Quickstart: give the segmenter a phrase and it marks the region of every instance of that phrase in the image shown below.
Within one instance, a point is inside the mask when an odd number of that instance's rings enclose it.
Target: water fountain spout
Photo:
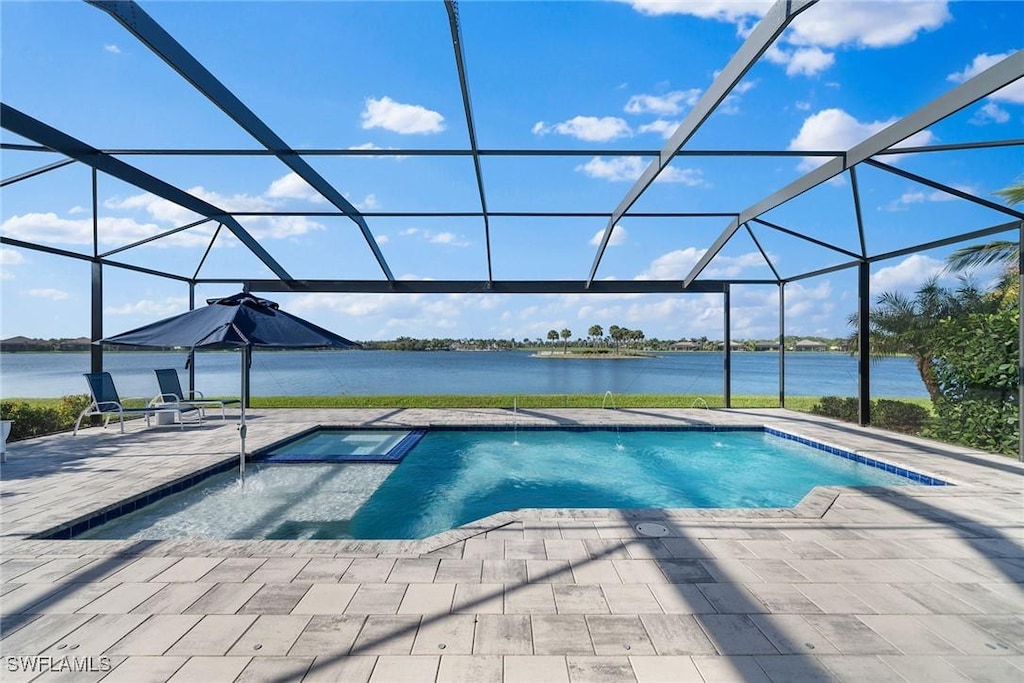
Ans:
[[[602,409],[605,409],[607,403],[609,399],[611,399],[612,409],[617,410],[613,393],[609,390],[605,392],[602,402]]]
[[[513,419],[514,435],[513,446],[519,446],[518,435],[518,408],[517,401],[518,397],[514,395],[513,406]]]

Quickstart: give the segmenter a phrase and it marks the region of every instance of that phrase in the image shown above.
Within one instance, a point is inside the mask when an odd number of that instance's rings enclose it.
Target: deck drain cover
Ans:
[[[668,535],[668,528],[660,524],[648,522],[644,522],[636,525],[636,529],[641,535],[651,537],[662,537]]]

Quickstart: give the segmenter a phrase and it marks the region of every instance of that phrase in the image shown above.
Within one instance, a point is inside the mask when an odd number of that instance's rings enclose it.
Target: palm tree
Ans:
[[[567,328],[563,328],[560,333],[560,335],[563,340],[563,354],[567,353],[567,343],[572,334],[571,330]]]
[[[901,353],[910,355],[913,359],[928,393],[933,402],[941,396],[935,373],[934,362],[942,342],[937,333],[940,321],[992,308],[992,300],[968,280],[962,278],[959,288],[952,290],[938,285],[936,278],[925,282],[911,297],[899,292],[885,292],[877,297],[875,306],[870,313],[870,340],[872,356],[893,356]],[[851,351],[856,353],[858,337],[855,332],[851,340]],[[859,327],[858,316],[850,315],[849,322],[855,329]]]
[[[588,330],[588,335],[596,345],[596,341],[603,336],[604,332],[602,327],[599,325],[592,325]]]
[[[548,331],[547,336],[547,340],[554,342],[558,340],[560,334],[555,330],[553,329]]]
[[[1001,298],[1017,294],[1017,278],[1016,267],[1020,258],[1019,241],[996,240],[987,243],[958,248],[947,259],[947,271],[959,272],[998,263],[1004,267],[1003,273],[997,286],[997,295]],[[1024,203],[1024,180],[994,193],[1004,198],[1009,205]]]

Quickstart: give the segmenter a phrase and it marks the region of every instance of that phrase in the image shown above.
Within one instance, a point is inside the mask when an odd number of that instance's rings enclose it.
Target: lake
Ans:
[[[679,352],[632,359],[579,359],[535,358],[528,352],[427,352],[354,350],[350,351],[256,351],[253,355],[251,394],[259,396],[442,394],[577,394],[629,393],[722,395],[723,388],[723,354],[707,352]],[[82,374],[90,369],[88,353],[0,353],[0,397],[37,398],[88,393]],[[791,352],[786,354],[787,396],[857,395],[857,359],[840,353]],[[104,357],[105,369],[111,372],[121,397],[151,397],[158,391],[153,368],[177,368],[184,386],[187,382],[184,353],[148,352],[107,352]],[[778,395],[778,355],[770,352],[732,353],[732,394]],[[911,358],[880,358],[872,364],[872,396],[878,398],[928,397]],[[240,380],[240,354],[236,352],[200,352],[196,354],[196,388],[209,395],[238,396]]]

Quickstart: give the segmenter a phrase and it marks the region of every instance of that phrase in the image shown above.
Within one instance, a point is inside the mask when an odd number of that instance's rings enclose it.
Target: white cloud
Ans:
[[[632,114],[652,113],[661,116],[669,116],[679,114],[683,109],[682,104],[692,108],[698,101],[702,93],[700,89],[693,88],[683,91],[673,91],[660,96],[644,94],[632,96],[624,107],[625,112]]]
[[[817,74],[835,64],[833,50],[840,48],[855,49],[891,47],[913,41],[921,32],[936,30],[952,19],[946,1],[912,2],[848,2],[820,3],[799,15],[765,56],[770,62],[785,65],[788,76]],[[627,2],[639,12],[649,15],[682,14],[736,24],[739,37],[746,38],[754,24],[771,7],[771,2],[733,2],[729,0],[620,0]]]
[[[155,318],[162,318],[188,311],[188,300],[184,297],[167,297],[161,300],[142,299],[118,306],[105,306],[104,313],[112,315],[138,315]]]
[[[353,203],[354,207],[360,211],[368,211],[379,208],[380,205],[375,195],[370,193],[360,202]]]
[[[815,46],[792,49],[787,49],[776,44],[769,47],[764,56],[769,62],[785,66],[787,75],[791,76],[798,75],[814,76],[832,66],[835,61],[835,54],[831,52],[826,52]]]
[[[879,207],[879,210],[886,211],[906,211],[908,206],[915,204],[953,201],[958,197],[940,190],[935,190],[928,192],[920,190],[910,190],[902,194],[898,199],[894,200],[887,205]],[[955,188],[968,193],[975,193],[974,188],[966,187]]]
[[[638,179],[648,165],[646,161],[638,157],[616,157],[608,159],[601,157],[594,157],[587,162],[576,167],[575,171],[582,172],[591,177],[615,182],[634,181]],[[661,172],[655,182],[679,183],[692,187],[707,186],[700,169],[669,167]]]
[[[123,198],[114,198],[103,203],[106,208],[117,210],[141,210],[147,213],[154,219],[175,226],[197,221],[200,216],[173,203],[148,193]],[[306,234],[310,232],[324,230],[325,226],[305,216],[248,216],[239,222],[255,237],[282,239]],[[250,212],[273,211],[280,205],[279,199],[267,195],[255,196],[243,193],[225,195],[197,186],[186,190],[191,194],[227,212],[242,211]],[[154,242],[159,246],[191,246],[208,243],[214,228],[207,224]],[[281,179],[283,187],[295,192],[302,192],[298,182],[285,180],[287,176]]]
[[[870,284],[873,294],[898,290],[915,290],[928,280],[941,274],[944,270],[945,263],[922,254],[913,254],[893,266],[889,266],[879,269],[872,274]]]
[[[790,76],[797,75],[813,76],[832,66],[835,61],[834,53],[826,52],[815,46],[804,48],[800,48],[790,53],[779,50],[779,54],[785,55],[786,74]]]
[[[826,150],[846,151],[897,121],[895,117],[885,121],[861,122],[843,110],[834,108],[820,111],[808,117],[804,122],[799,133],[790,143],[788,149],[799,151]],[[934,135],[928,130],[917,132],[894,147],[924,145],[934,142]],[[822,157],[805,157],[798,166],[800,170],[809,171],[825,163],[829,159]]]
[[[616,224],[613,230],[610,238],[608,242],[608,246],[618,246],[626,242],[628,235],[626,230],[623,226]],[[588,244],[595,246],[599,246],[604,235],[605,229],[598,230]]]
[[[990,55],[986,53],[978,54],[965,69],[947,76],[947,80],[958,83],[963,82],[995,65],[1004,59],[1016,53],[1015,51]],[[988,97],[995,102],[1002,102],[1020,104],[1024,103],[1024,79],[1020,79],[1002,88]]]
[[[367,142],[357,145],[349,146],[348,149],[353,150],[383,150],[385,149],[392,150],[396,148],[392,147],[384,148],[372,142]],[[361,155],[361,158],[368,158],[372,159],[387,158],[393,160],[403,160],[407,158],[407,155],[393,155]]]
[[[104,50],[109,53],[114,54],[121,54],[121,49],[115,44],[104,44]]]
[[[791,44],[801,46],[879,48],[901,45],[915,40],[919,33],[938,29],[953,18],[946,1],[910,2],[857,2],[825,2],[811,8],[797,18],[786,33],[784,38]]]
[[[50,288],[43,288],[41,289],[31,289],[26,292],[31,296],[48,299],[55,301],[65,300],[69,298],[69,294],[62,290]]]
[[[425,233],[427,241],[431,243],[457,247],[467,247],[471,243],[450,232],[431,233],[429,231]]]
[[[672,14],[685,14],[707,19],[713,19],[725,22],[735,23],[763,16],[771,6],[773,0],[620,0],[629,4],[640,13],[653,16]]]
[[[447,231],[438,233],[428,230],[417,228],[408,228],[399,232],[399,236],[407,237],[418,236],[425,241],[429,243],[455,247],[467,247],[471,245],[470,242],[453,233]]]
[[[15,278],[15,275],[7,270],[6,267],[20,265],[25,262],[23,255],[19,252],[12,249],[4,248],[0,248],[0,280],[10,280]]]
[[[355,319],[365,327],[377,327],[376,331],[363,338],[392,338],[403,335],[428,336],[449,336],[452,330],[458,329],[465,315],[475,316],[479,310],[492,306],[487,297],[478,295],[452,294],[437,295],[417,294],[347,294],[343,295],[314,293],[297,297],[289,303],[288,309],[315,320],[323,319],[320,324],[330,327],[335,323],[325,318],[327,314],[344,317],[350,324]]]
[[[610,117],[576,116],[571,119],[558,123],[549,125],[542,121],[535,124],[531,130],[536,135],[545,135],[553,132],[558,134],[571,136],[581,140],[593,142],[602,142],[632,136],[632,130],[626,121],[618,117]]]
[[[93,243],[92,219],[66,219],[51,213],[33,213],[13,216],[5,220],[0,228],[5,234],[13,238],[49,244],[72,244],[85,245]],[[131,218],[105,216],[98,220],[100,243],[107,245],[119,245],[143,239],[162,232],[164,228],[152,223],[141,223]],[[203,239],[193,231],[185,231],[151,243],[158,246],[173,244],[177,246],[191,246],[207,243],[211,229]]]
[[[648,162],[638,157],[616,157],[608,159],[601,157],[594,157],[586,163],[576,166],[575,170],[591,177],[616,182],[635,181],[640,177],[644,169],[648,166]]]
[[[970,120],[970,123],[977,125],[983,125],[990,123],[1002,124],[1010,121],[1010,114],[994,102],[989,101],[985,103],[975,114]]]
[[[86,208],[79,205],[69,208],[67,212],[70,215],[75,215],[79,214],[88,213],[88,211]]]
[[[636,279],[641,280],[683,280],[708,250],[689,247],[684,249],[671,251],[655,259]],[[703,277],[732,277],[738,275],[746,269],[765,266],[765,261],[759,252],[751,252],[734,257],[717,254],[702,273]]]
[[[381,235],[374,236],[378,245],[382,245],[387,244],[390,240],[389,236],[385,234]]]
[[[639,133],[644,133],[653,132],[659,134],[666,139],[670,138],[680,125],[681,121],[674,121],[662,119],[657,119],[649,123],[641,125],[637,129]]]
[[[24,258],[22,254],[14,249],[4,248],[0,248],[0,265],[6,266],[15,265],[19,265],[24,262]]]
[[[321,204],[326,201],[324,197],[296,173],[292,172],[272,182],[266,193],[267,197],[275,199],[299,199]]]
[[[401,134],[421,134],[438,133],[445,130],[444,117],[439,113],[419,105],[399,103],[386,96],[379,99],[368,98],[365,103],[365,108],[361,115],[363,129],[380,128]]]

